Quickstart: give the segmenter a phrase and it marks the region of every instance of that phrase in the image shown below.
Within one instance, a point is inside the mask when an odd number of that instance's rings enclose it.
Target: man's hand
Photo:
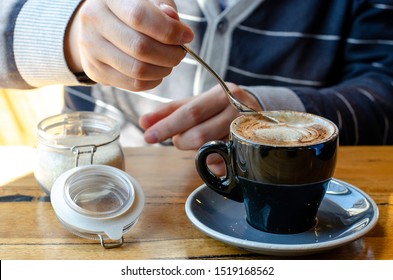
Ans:
[[[176,101],[166,104],[157,110],[140,118],[140,125],[145,131],[144,137],[146,142],[151,144],[161,142],[171,138],[175,146],[181,150],[197,150],[205,143],[212,140],[228,140],[228,137],[230,124],[239,114],[233,106],[229,102],[227,97],[220,86],[215,86],[210,90],[195,97]],[[227,83],[228,86],[236,98],[260,112],[261,108],[255,97],[243,90],[235,84]],[[216,157],[209,157],[208,163],[211,170],[219,173],[223,173],[223,165],[219,164],[221,161],[217,155]]]
[[[178,19],[173,0],[95,0],[93,1],[84,1],[72,19],[65,40],[65,54],[70,68],[74,73],[85,72],[94,82],[114,86],[133,91],[139,91],[153,88],[160,84],[163,78],[171,73],[172,68],[179,64],[187,53],[178,45],[188,43],[193,39],[193,31]],[[174,15],[168,16],[168,10],[172,6]]]

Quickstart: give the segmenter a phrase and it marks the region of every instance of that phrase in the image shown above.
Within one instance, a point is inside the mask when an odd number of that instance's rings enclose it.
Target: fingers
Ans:
[[[197,149],[207,142],[213,140],[220,140],[228,137],[230,124],[237,114],[232,107],[228,106],[225,110],[220,112],[213,117],[208,119],[189,129],[172,137],[173,144],[180,150],[190,150]]]
[[[75,18],[79,21],[78,27],[77,46],[73,47],[78,50],[79,55],[75,54],[71,46],[76,44],[67,44],[66,52],[67,60],[72,69],[82,69],[91,79],[99,83],[119,87],[133,91],[148,90],[160,84],[163,78],[169,75],[174,67],[179,64],[186,54],[179,46],[179,44],[189,42],[194,37],[190,28],[173,16],[168,16],[160,7],[160,3],[164,3],[164,10],[169,8],[176,16],[175,3],[170,0],[142,0],[100,0],[84,2]],[[71,38],[75,42],[73,32]]]
[[[221,162],[213,164],[208,164],[208,167],[210,171],[218,177],[225,176],[226,174],[226,167],[224,161],[222,160]]]
[[[91,51],[100,46],[98,43],[102,43],[102,41],[107,41],[118,48],[126,54],[140,61],[160,66],[173,67],[177,65],[185,56],[185,52],[177,45],[168,45],[156,40],[145,33],[137,31],[123,22],[116,13],[125,10],[124,8],[114,12],[110,8],[103,6],[99,6],[99,2],[95,6],[91,7],[85,3],[80,10],[79,14],[82,30],[81,43],[85,49]],[[154,6],[152,6],[152,10],[158,10],[162,17],[169,18]],[[153,26],[148,26],[147,31],[156,28]],[[120,1],[110,1],[110,3],[117,3]],[[173,24],[179,21],[172,20]],[[134,1],[129,2],[133,3]]]
[[[162,82],[162,79],[151,80],[147,80],[135,79],[129,77],[109,66],[103,63],[97,63],[94,65],[90,64],[89,66],[85,67],[86,71],[91,79],[95,81],[99,81],[102,85],[111,85],[115,84],[117,87],[122,88],[127,90],[140,91],[154,88]],[[100,73],[105,73],[105,75],[100,75]]]
[[[180,107],[189,101],[192,98],[186,98],[188,99],[184,99],[176,101],[171,102],[162,106],[155,111],[151,113],[146,114],[140,117],[139,122],[140,127],[146,130],[161,120],[165,118],[171,114],[175,111]]]
[[[114,14],[108,12],[105,23],[98,23],[100,28],[97,28],[100,33],[100,35],[127,55],[136,59],[142,62],[144,62],[159,66],[168,67],[173,67],[179,64],[186,54],[178,45],[171,45],[165,44],[154,39],[129,27],[115,16]],[[113,30],[117,30],[117,32],[113,32]]]
[[[196,97],[182,102],[173,102],[165,106],[159,110],[151,114],[143,116],[140,120],[141,125],[146,129],[145,134],[145,139],[147,143],[156,143],[161,142],[169,138],[172,138],[174,145],[181,150],[196,149],[209,140],[217,139],[221,139],[227,136],[229,131],[229,124],[238,114],[229,103],[225,95],[219,87],[216,87],[211,90]]]
[[[133,1],[127,0],[123,0],[113,1],[107,0],[108,7],[128,26],[139,32],[165,44],[178,45],[188,43],[193,39],[193,32],[189,27],[180,21],[171,17],[169,17],[157,6],[157,2],[134,0]],[[171,2],[168,2],[160,1],[170,6]]]
[[[205,143],[211,140],[222,140],[227,141],[231,122],[240,115],[230,104],[226,96],[222,91],[221,87],[215,86],[210,90],[198,96],[184,100],[172,102],[152,113],[145,115],[140,118],[140,126],[145,129],[145,141],[152,144],[161,142],[171,138],[174,145],[181,150],[195,150]],[[238,86],[228,82],[228,86],[236,97],[247,103],[252,105],[256,108],[260,106],[256,98],[250,94],[244,91]]]
[[[171,73],[173,67],[168,67],[151,64],[137,59],[123,52],[107,41],[101,39],[101,43],[95,47],[89,46],[87,42],[84,43],[86,48],[90,49],[90,51],[85,53],[82,59],[86,73],[90,71],[85,69],[95,67],[95,70],[99,72],[103,78],[107,78],[107,67],[104,72],[99,65],[104,64],[113,68],[124,75],[130,78],[142,80],[154,80],[161,79]],[[101,79],[100,82],[104,82]]]
[[[159,113],[154,116],[157,120],[157,122],[145,131],[145,140],[149,143],[154,143],[161,142],[197,125],[202,122],[219,113],[223,107],[227,105],[227,101],[220,98],[216,99],[216,104],[214,104],[214,100],[209,100],[209,94],[203,94],[195,98],[190,101],[183,104],[178,104],[175,102],[167,106],[174,106],[178,108],[167,116],[163,115],[163,119],[159,119]]]

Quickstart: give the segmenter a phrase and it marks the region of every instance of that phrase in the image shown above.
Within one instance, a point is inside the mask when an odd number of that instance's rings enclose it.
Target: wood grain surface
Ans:
[[[48,198],[36,183],[33,175],[34,151],[22,146],[18,147],[2,146],[0,152],[0,259],[74,259],[112,259],[116,260],[149,259],[281,259],[277,257],[257,254],[226,245],[207,236],[194,227],[186,216],[184,208],[186,199],[191,192],[203,183],[196,172],[194,162],[194,152],[179,151],[172,147],[125,148],[126,171],[140,183],[146,196],[145,205],[141,216],[134,228],[124,236],[124,243],[122,247],[114,249],[104,249],[97,241],[81,238],[67,231],[58,221]],[[369,147],[365,145],[355,147],[340,147],[335,177],[356,186],[369,194],[377,204],[380,212],[378,223],[371,231],[361,238],[344,246],[319,254],[290,258],[295,259],[393,259],[393,146]]]

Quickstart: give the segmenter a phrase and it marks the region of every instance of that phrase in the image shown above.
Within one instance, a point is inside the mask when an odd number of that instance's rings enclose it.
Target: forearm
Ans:
[[[340,130],[340,143],[344,145],[355,145],[393,144],[393,94],[392,87],[390,83],[392,77],[370,74],[365,76],[356,78],[334,86],[326,88],[313,88],[307,87],[291,88],[258,86],[245,88],[258,98],[258,100],[264,110],[289,110],[304,111],[323,116],[331,120],[337,124]]]
[[[319,90],[303,88],[295,89],[295,92],[306,106],[306,111],[324,116],[335,122],[340,127],[340,142],[343,144],[358,144],[362,145],[379,144],[393,144],[393,95],[391,83],[391,77],[376,76],[368,75],[370,76],[357,78],[336,86]]]

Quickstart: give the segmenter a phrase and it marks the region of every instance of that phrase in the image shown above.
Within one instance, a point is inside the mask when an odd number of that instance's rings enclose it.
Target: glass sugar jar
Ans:
[[[62,114],[49,117],[43,120],[38,124],[37,131],[38,142],[34,172],[35,179],[43,190],[49,195],[52,187],[55,181],[60,175],[69,170],[76,167],[86,165],[109,165],[124,170],[125,166],[124,159],[124,155],[119,141],[120,131],[120,126],[116,120],[105,115],[92,112],[71,112],[73,113]]]

